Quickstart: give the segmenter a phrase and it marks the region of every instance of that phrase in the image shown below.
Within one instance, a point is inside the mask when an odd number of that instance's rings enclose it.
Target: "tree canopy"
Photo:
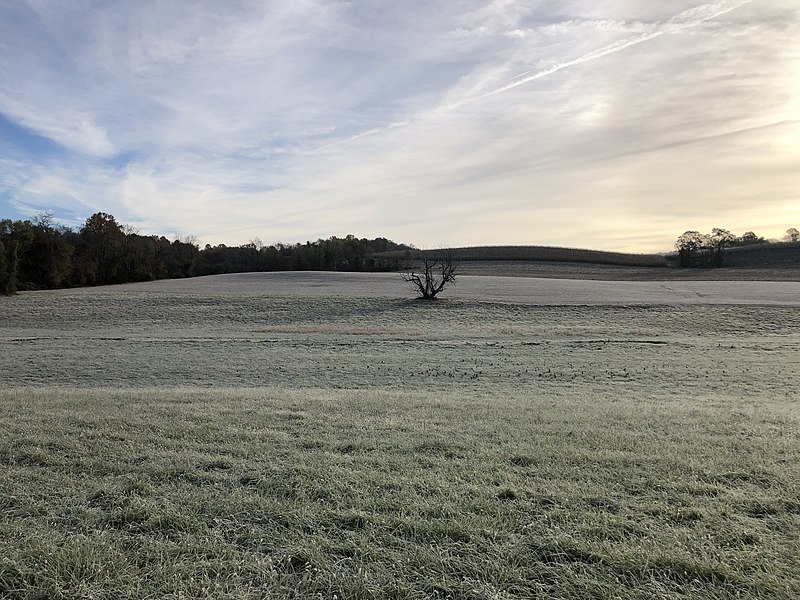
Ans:
[[[12,294],[19,290],[26,290],[121,283],[238,272],[305,270],[372,271],[398,269],[398,260],[381,259],[374,254],[394,250],[406,250],[410,247],[383,238],[369,239],[350,236],[293,244],[279,243],[267,246],[256,240],[241,246],[230,247],[223,244],[200,249],[193,238],[170,240],[163,236],[145,236],[121,224],[110,214],[98,212],[89,217],[77,231],[56,223],[50,214],[37,215],[33,220],[0,220],[0,294]]]
[[[749,231],[737,237],[728,230],[721,228],[713,228],[710,235],[693,230],[685,232],[678,237],[675,246],[678,252],[680,265],[686,267],[719,267],[724,264],[725,248],[767,243],[765,239]],[[789,232],[787,232],[787,240],[789,237]]]

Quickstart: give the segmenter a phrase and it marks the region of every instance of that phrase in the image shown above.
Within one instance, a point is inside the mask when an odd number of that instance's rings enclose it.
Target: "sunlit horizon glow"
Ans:
[[[0,217],[25,218],[47,211],[69,226],[78,226],[93,212],[104,211],[145,234],[195,236],[200,243],[299,242],[335,236],[384,237],[419,246],[540,245],[638,252],[669,251],[682,231],[720,227],[777,239],[790,227],[800,227],[800,7],[795,0],[562,1],[458,0],[444,4],[423,2],[201,0],[191,4],[163,1],[11,0],[0,5]]]

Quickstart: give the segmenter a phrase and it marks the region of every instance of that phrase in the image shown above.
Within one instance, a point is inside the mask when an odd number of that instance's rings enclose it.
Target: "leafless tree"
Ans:
[[[448,250],[429,252],[423,251],[415,258],[412,264],[402,276],[405,281],[411,283],[422,299],[433,300],[449,284],[455,282],[458,263],[454,258],[452,252]]]

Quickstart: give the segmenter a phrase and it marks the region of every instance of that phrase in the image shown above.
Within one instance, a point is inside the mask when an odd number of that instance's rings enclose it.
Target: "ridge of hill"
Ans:
[[[520,246],[509,245],[505,246],[479,246],[448,248],[447,250],[454,260],[463,262],[484,261],[518,261],[588,263],[624,266],[667,267],[671,265],[670,260],[664,254],[640,254],[573,248],[544,246]],[[411,253],[407,251],[394,251],[375,255],[390,259],[401,259]],[[439,252],[439,250],[426,250],[417,251],[423,254]]]
[[[667,267],[670,263],[664,255],[656,254],[637,254],[586,249],[543,246],[489,246],[487,247],[466,247],[453,249],[454,256],[460,260],[469,261],[502,260],[511,260],[594,263],[627,266]]]
[[[689,268],[680,266],[677,252],[658,254],[640,254],[545,246],[495,246],[461,247],[447,249],[454,260],[460,262],[459,273],[463,275],[488,275],[568,279],[636,281],[675,280],[741,280],[800,281],[800,242],[769,242],[729,248],[724,251],[723,266],[716,268]],[[421,254],[433,254],[442,250],[420,250],[387,252],[376,255],[396,264],[408,261]]]
[[[576,263],[633,267],[670,268],[678,267],[678,252],[658,253],[629,253],[576,248],[545,246],[497,245],[499,246],[478,246],[447,248],[447,252],[456,260],[462,262],[525,262]],[[800,242],[765,242],[765,243],[731,247],[724,249],[723,267],[735,268],[763,268],[800,267]],[[442,251],[438,249],[426,249],[414,251],[405,250],[379,253],[375,257],[397,260],[410,257],[414,254],[432,254]]]
[[[724,266],[733,267],[748,267],[752,268],[775,267],[800,267],[800,242],[768,242],[766,243],[734,247],[726,249],[724,256]]]

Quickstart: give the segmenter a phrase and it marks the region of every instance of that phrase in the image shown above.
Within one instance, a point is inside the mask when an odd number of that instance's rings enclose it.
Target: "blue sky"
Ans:
[[[194,235],[200,243],[295,242],[351,233],[361,237],[383,236],[418,245],[543,244],[637,251],[668,250],[682,231],[720,226],[777,238],[790,226],[800,227],[800,6],[796,0],[527,0],[367,1],[157,0],[6,0],[0,4],[0,217],[25,218],[45,210],[74,227],[95,211],[106,211],[145,234]]]

